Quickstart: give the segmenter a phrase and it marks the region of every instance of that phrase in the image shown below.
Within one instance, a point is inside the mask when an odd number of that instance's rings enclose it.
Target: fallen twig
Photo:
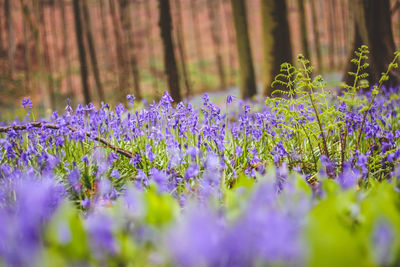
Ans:
[[[33,122],[28,124],[22,125],[17,125],[0,127],[0,133],[8,132],[11,130],[25,130],[29,127],[41,128],[45,128],[57,130],[61,128],[60,127],[54,124],[48,123],[37,122]],[[117,147],[108,142],[105,138],[97,136],[96,136],[92,139],[99,142],[106,146],[106,147],[111,149],[117,153],[129,158],[133,158],[133,157],[132,153],[123,149]],[[70,131],[75,132],[80,131],[76,128],[71,126],[67,126]],[[92,136],[90,132],[84,131],[84,132],[86,136],[91,138]]]

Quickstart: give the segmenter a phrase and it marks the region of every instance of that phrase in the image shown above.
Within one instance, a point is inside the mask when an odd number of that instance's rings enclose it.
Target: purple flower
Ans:
[[[90,207],[91,202],[89,198],[86,198],[81,201],[81,205],[83,209],[89,209]]]
[[[203,105],[205,105],[206,106],[209,102],[209,97],[207,93],[204,93],[203,98],[202,96],[203,101]]]
[[[164,107],[169,107],[174,100],[172,98],[168,92],[166,91],[162,97],[160,101],[160,105]]]
[[[57,231],[58,239],[59,239],[61,244],[66,244],[70,242],[71,240],[71,230],[69,226],[66,222],[62,221],[64,222],[59,223],[58,228],[57,226]]]
[[[81,187],[80,180],[80,174],[78,170],[79,169],[74,168],[70,173],[68,177],[69,181],[69,182],[71,186],[75,192],[80,192]]]
[[[130,104],[133,105],[134,104],[135,96],[130,94],[128,94],[127,97],[126,97]]]
[[[111,152],[109,155],[108,160],[108,164],[111,165],[119,158],[119,155],[117,153]]]
[[[83,161],[81,162],[83,162],[87,165],[89,165],[89,160],[86,154],[85,156],[83,156],[81,160]]]
[[[392,227],[388,222],[384,221],[380,221],[375,227],[372,234],[372,245],[373,249],[372,250],[374,257],[376,263],[381,266],[385,266],[389,265],[393,260],[393,251],[392,247],[394,244],[395,239],[395,235],[394,231]]]
[[[357,185],[359,176],[359,172],[358,169],[356,169],[346,168],[345,171],[338,176],[337,181],[343,190],[347,190],[348,189],[353,188]]]
[[[220,247],[223,231],[222,233],[223,228],[218,223],[218,218],[215,214],[197,207],[191,207],[192,212],[186,214],[183,221],[172,230],[169,236],[167,248],[170,250],[176,262],[182,266],[218,266],[217,262],[219,258],[223,258],[223,247]]]
[[[242,150],[241,146],[237,146],[235,152],[236,156],[240,157],[242,154]]]
[[[151,168],[149,172],[151,180],[152,180],[160,187],[161,191],[164,191],[168,180],[168,177],[165,171],[159,170],[155,168]]]
[[[147,187],[148,185],[149,187],[149,181],[146,175],[143,170],[139,169],[137,175],[137,179],[142,185]]]
[[[363,154],[362,154],[358,156],[357,165],[361,170],[364,178],[365,177],[368,175],[368,156]]]
[[[14,175],[14,182],[7,185],[3,184],[0,190],[0,222],[1,226],[0,235],[0,255],[1,261],[7,265],[14,266],[20,266],[35,265],[41,250],[43,242],[42,235],[44,226],[52,217],[65,195],[65,192],[61,186],[55,183],[52,179],[44,178],[37,180],[34,178],[26,178],[21,175],[27,175],[19,173]],[[11,198],[6,200],[2,196],[3,191],[7,195],[13,195],[13,201]]]
[[[141,161],[141,157],[140,153],[136,153],[133,158],[130,159],[129,163],[132,164],[135,168]]]
[[[321,176],[325,176],[333,177],[337,174],[335,174],[335,169],[336,165],[334,161],[330,160],[328,156],[322,154],[320,158],[322,166],[325,167],[320,170],[321,174]]]
[[[199,175],[199,169],[197,165],[198,164],[192,163],[191,163],[187,169],[185,175],[185,179],[188,180],[192,178],[194,178]]]
[[[192,160],[195,160],[196,158],[199,153],[199,152],[198,148],[194,147],[189,147],[186,152],[186,154],[190,156]]]
[[[274,162],[275,164],[279,163],[282,158],[287,155],[288,155],[288,153],[285,149],[281,140],[275,147],[273,152],[270,153],[274,156]]]
[[[228,95],[227,98],[226,103],[227,101],[227,105],[228,104],[232,103],[235,98],[236,97],[232,95]]]
[[[117,169],[113,169],[111,172],[111,177],[114,177],[116,179],[120,179],[121,177],[121,176]]]
[[[153,154],[152,147],[150,144],[146,144],[146,152],[148,159],[150,163],[154,163],[153,162],[155,159],[155,155]]]
[[[22,104],[23,108],[28,109],[26,108],[31,109],[32,107],[32,103],[30,99],[29,98],[25,98],[22,100]]]
[[[108,254],[112,255],[118,253],[118,247],[115,239],[114,239],[112,222],[110,218],[104,215],[90,215],[86,222],[86,227],[89,233],[90,239],[90,244],[92,248],[94,254],[97,258],[102,259]]]

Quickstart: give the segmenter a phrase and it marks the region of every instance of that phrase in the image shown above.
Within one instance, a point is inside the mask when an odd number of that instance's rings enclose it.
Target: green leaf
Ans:
[[[161,226],[171,222],[177,215],[179,210],[178,205],[174,198],[170,195],[166,194],[159,194],[155,192],[152,188],[145,193],[145,203],[147,207],[146,214],[145,218],[146,222],[155,226]]]

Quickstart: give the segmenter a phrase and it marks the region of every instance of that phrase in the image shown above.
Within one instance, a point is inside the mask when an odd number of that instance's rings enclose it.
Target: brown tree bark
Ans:
[[[347,1],[345,0],[341,0],[338,4],[338,12],[337,17],[342,16],[342,18],[340,21],[340,39],[341,41],[339,49],[340,58],[340,64],[341,66],[346,58],[344,54],[347,53],[344,51],[347,51],[346,48],[348,44],[347,34],[350,30],[348,26],[349,25],[348,16],[348,9],[346,9],[346,5]]]
[[[0,13],[0,58],[2,62],[1,56],[2,58],[2,54],[4,50],[4,46],[5,48],[3,41],[4,43],[3,31],[4,33],[3,26],[3,15],[4,14]],[[4,10],[2,9],[4,8],[3,1],[0,1],[0,10]],[[1,63],[0,66],[1,68]]]
[[[116,48],[118,78],[119,88],[119,100],[122,102],[126,101],[125,97],[129,92],[128,84],[129,76],[129,72],[128,63],[127,59],[125,55],[126,54],[124,49],[121,30],[120,26],[118,22],[119,21],[116,7],[115,6],[114,0],[109,0],[110,12],[111,13],[113,29]]]
[[[56,109],[56,104],[55,87],[53,75],[53,69],[51,60],[50,55],[50,48],[48,42],[48,32],[47,25],[45,20],[44,3],[43,3],[39,1],[38,4],[39,19],[40,25],[39,31],[41,30],[42,41],[43,47],[43,52],[44,66],[45,68],[48,85],[48,89],[51,109],[54,110]]]
[[[317,67],[318,71],[321,71],[323,68],[322,56],[320,38],[320,34],[318,25],[318,19],[317,15],[315,1],[317,0],[311,0],[310,3],[311,6],[312,20],[313,33],[314,37],[313,39],[314,43],[314,47],[316,55]]]
[[[50,57],[54,62],[58,60],[59,54],[58,44],[59,38],[59,34],[58,29],[59,31],[59,26],[57,23],[57,6],[55,5],[55,1],[52,1],[47,7],[47,9],[50,9],[49,13],[49,21],[50,25],[49,30],[49,36],[51,37],[52,43],[51,41],[52,45],[51,51],[52,49],[52,54]],[[59,69],[55,64],[52,64],[54,73],[56,73]]]
[[[352,53],[349,52],[349,57],[347,62],[346,71],[353,69],[353,65],[350,61],[353,56],[353,51],[363,44],[368,46],[370,50],[369,59],[369,64],[370,82],[375,83],[379,81],[382,72],[385,72],[389,64],[393,59],[395,50],[390,13],[390,0],[384,0],[377,1],[373,0],[354,0],[354,7],[352,8],[355,18],[355,33],[353,45],[351,48]],[[394,69],[389,74],[390,78],[387,84],[395,86],[400,85],[400,69]],[[348,84],[352,83],[352,78],[348,75],[344,75],[344,81]]]
[[[109,51],[110,45],[108,33],[108,25],[106,21],[107,14],[106,5],[104,4],[108,3],[104,1],[106,0],[99,0],[100,10],[101,29],[102,39],[102,43],[103,57],[104,55],[106,61],[109,60],[110,60],[110,55]],[[112,64],[104,64],[108,67],[106,68],[109,69],[109,66]]]
[[[66,67],[66,75],[68,92],[68,96],[69,98],[73,98],[74,96],[72,83],[71,76],[71,64],[70,53],[68,43],[69,38],[68,37],[67,22],[65,14],[66,12],[65,4],[65,0],[60,0],[59,3],[59,7],[61,12],[62,28],[62,36],[63,42],[62,53],[65,61]]]
[[[25,92],[27,95],[30,91],[31,85],[31,60],[30,41],[30,35],[28,29],[29,26],[26,21],[22,21],[23,25],[24,45],[24,51],[25,79]]]
[[[336,62],[335,61],[335,45],[336,41],[335,28],[335,20],[334,15],[335,5],[333,1],[334,0],[329,0],[327,1],[328,7],[329,7],[327,11],[328,13],[328,47],[329,53],[328,57],[329,61],[329,67],[331,71],[335,69]]]
[[[274,89],[271,85],[274,78],[280,71],[281,64],[287,62],[292,63],[292,51],[289,26],[288,22],[286,1],[276,0],[262,0],[261,3],[262,28],[263,50],[263,60],[264,64],[263,69],[263,83],[264,95],[271,97]]]
[[[239,59],[239,72],[241,88],[241,98],[246,99],[251,98],[257,94],[257,89],[256,85],[254,68],[251,49],[249,36],[248,31],[247,14],[245,2],[244,0],[231,0],[232,9],[236,35],[236,39]]]
[[[235,54],[234,49],[235,51],[234,45],[235,47],[235,36],[233,27],[232,22],[232,13],[230,9],[230,5],[229,0],[222,0],[222,5],[225,27],[226,30],[228,43],[227,46],[229,56],[228,60],[229,64],[229,85],[234,85],[235,81],[236,74],[235,74],[237,66],[236,65]]]
[[[207,0],[207,6],[208,16],[210,21],[211,29],[210,28],[212,38],[215,61],[216,62],[219,79],[220,84],[219,85],[220,89],[226,88],[226,78],[223,61],[222,50],[222,39],[221,41],[222,34],[220,16],[220,4],[218,0]]]
[[[56,81],[58,81],[61,75],[60,70],[60,65],[55,63],[59,60],[60,53],[59,52],[59,46],[58,46],[60,38],[59,37],[59,29],[57,11],[57,7],[54,0],[52,0],[46,7],[48,11],[49,15],[49,34],[48,34],[50,42],[51,47],[49,53],[49,58],[51,69],[51,77],[54,90],[54,99],[57,105],[56,96],[56,92],[60,92],[60,83]]]
[[[304,0],[297,0],[299,11],[299,19],[300,29],[301,39],[302,53],[304,54],[305,58],[310,59],[310,54],[308,42],[308,35],[307,24],[306,19],[307,15],[306,13]]]
[[[134,88],[135,96],[139,101],[142,98],[140,84],[140,74],[139,69],[136,49],[134,41],[134,33],[132,29],[132,25],[131,23],[132,19],[130,9],[130,4],[128,0],[119,0],[120,14],[120,19],[124,36],[124,47],[126,48],[129,55],[129,60],[131,69],[133,76]]]
[[[169,91],[171,96],[175,102],[179,102],[182,100],[181,95],[179,81],[179,76],[176,62],[175,55],[172,38],[172,22],[170,10],[170,0],[158,0],[159,8],[159,25],[161,34],[161,38],[163,43],[164,59],[164,63],[165,71],[167,76],[168,84]]]
[[[50,108],[50,104],[48,88],[44,84],[42,77],[45,75],[45,70],[44,63],[41,46],[41,42],[39,28],[38,23],[35,22],[39,19],[34,19],[35,15],[37,17],[39,13],[38,9],[38,2],[34,0],[33,3],[33,8],[31,9],[28,5],[24,0],[19,0],[22,8],[22,13],[24,20],[29,26],[30,32],[34,41],[34,46],[35,56],[37,60],[38,64],[38,71],[39,77],[38,82],[38,86],[40,89],[40,93],[43,97],[45,109]],[[33,10],[33,15],[31,10]]]
[[[200,26],[198,15],[199,11],[200,11],[199,0],[190,0],[190,8],[193,27],[194,37],[194,44],[196,52],[196,57],[197,61],[201,64],[199,64],[200,69],[204,72],[205,70],[204,60],[205,60],[203,48],[202,36]]]
[[[89,52],[90,59],[96,87],[98,96],[100,101],[102,101],[106,100],[105,96],[104,91],[100,77],[100,73],[97,60],[96,49],[93,39],[92,29],[91,24],[90,17],[90,13],[87,5],[87,1],[82,1],[82,12],[84,20],[83,19],[83,24],[87,43]]]
[[[14,61],[15,53],[15,40],[14,25],[12,11],[12,1],[8,0],[5,0],[4,8],[5,16],[5,20],[7,32],[8,44],[8,62],[9,74],[12,78],[14,71],[15,65]]]
[[[146,32],[147,48],[149,57],[148,59],[148,63],[150,72],[152,75],[152,82],[154,98],[158,100],[161,94],[159,91],[159,88],[157,70],[155,65],[156,55],[155,57],[154,45],[152,37],[152,27],[153,29],[152,20],[152,14],[150,6],[150,0],[146,1],[143,1],[144,5],[145,13],[147,18],[146,21]]]
[[[175,3],[176,12],[177,16],[176,25],[175,30],[176,28],[176,38],[178,49],[182,74],[186,91],[186,96],[187,100],[189,99],[191,92],[191,84],[190,77],[186,62],[188,61],[186,50],[185,42],[183,34],[184,30],[183,29],[183,24],[182,11],[181,4],[180,0],[175,0],[174,5]]]
[[[82,23],[81,16],[80,1],[78,0],[73,0],[74,16],[75,27],[76,39],[78,48],[80,67],[82,87],[84,98],[86,104],[90,103],[91,100],[88,79],[88,74],[86,58],[86,53],[84,43],[84,36],[82,30]]]

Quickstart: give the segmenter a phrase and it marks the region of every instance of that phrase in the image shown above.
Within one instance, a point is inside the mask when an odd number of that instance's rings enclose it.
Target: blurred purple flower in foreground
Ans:
[[[43,178],[39,181],[32,178],[26,178],[22,175],[19,177],[13,177],[13,181],[9,181],[9,186],[2,185],[0,191],[2,191],[0,195],[5,194],[11,196],[10,192],[14,192],[14,197],[2,202],[0,206],[0,258],[3,258],[10,266],[24,266],[33,265],[37,259],[42,245],[42,232],[44,225],[51,217],[62,200],[65,193],[64,189],[53,181],[47,178]]]

